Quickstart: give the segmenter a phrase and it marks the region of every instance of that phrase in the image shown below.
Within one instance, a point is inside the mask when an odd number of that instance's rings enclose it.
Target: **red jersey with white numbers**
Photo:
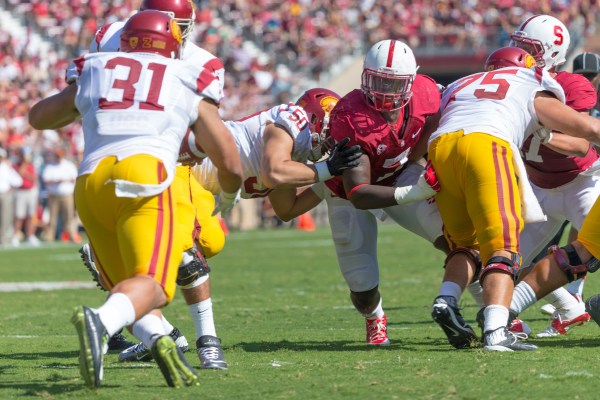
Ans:
[[[369,106],[365,100],[361,90],[354,90],[342,98],[333,109],[330,121],[330,134],[337,142],[346,137],[350,138],[349,146],[359,144],[363,153],[369,157],[371,166],[371,184],[386,186],[392,186],[402,170],[422,133],[426,118],[439,110],[440,102],[440,93],[435,81],[426,75],[416,75],[412,88],[413,94],[407,106],[402,109],[395,124],[388,124],[381,114]],[[339,197],[346,198],[341,176],[326,181],[326,185]]]
[[[588,168],[600,157],[591,144],[587,154],[583,157],[568,156],[554,151],[543,145],[531,135],[525,142],[521,149],[530,181],[539,187],[549,189],[561,186],[571,181]],[[597,95],[591,83],[581,75],[564,72],[559,72],[554,79],[562,86],[565,93],[567,105],[579,112],[587,112],[595,106],[597,101]]]

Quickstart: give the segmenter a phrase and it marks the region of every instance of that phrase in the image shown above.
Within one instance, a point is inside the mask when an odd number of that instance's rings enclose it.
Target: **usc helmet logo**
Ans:
[[[182,43],[182,33],[180,28],[176,21],[173,19],[169,20],[170,26],[170,30],[172,34],[174,39],[180,44]]]
[[[530,68],[537,65],[537,63],[535,59],[532,55],[528,54],[525,57],[524,63],[526,68]]]
[[[326,96],[321,99],[319,104],[325,113],[327,113],[331,112],[334,107],[337,103],[338,99],[332,96]]]

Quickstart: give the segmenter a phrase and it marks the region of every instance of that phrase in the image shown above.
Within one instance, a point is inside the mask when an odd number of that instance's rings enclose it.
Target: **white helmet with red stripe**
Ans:
[[[567,51],[570,44],[570,35],[567,28],[561,21],[554,17],[547,15],[534,15],[523,22],[511,36],[510,46],[522,48],[534,57],[538,66],[547,70],[565,63]]]
[[[397,110],[405,106],[412,96],[412,86],[418,67],[412,51],[409,46],[398,40],[382,40],[371,47],[367,53],[364,61],[361,82],[361,88],[369,105],[376,110],[386,112]]]

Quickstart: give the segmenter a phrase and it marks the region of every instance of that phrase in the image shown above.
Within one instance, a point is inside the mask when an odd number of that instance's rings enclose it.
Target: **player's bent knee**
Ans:
[[[555,245],[548,247],[548,254],[553,256],[559,267],[565,274],[569,282],[580,279],[585,277],[588,272],[592,273],[597,271],[600,267],[600,261],[594,257],[591,257],[585,264],[581,259],[576,250],[570,243],[569,245],[562,247]]]
[[[520,265],[519,261],[521,257],[517,254],[512,254],[511,258],[500,256],[495,256],[490,258],[485,266],[482,270],[479,279],[483,285],[484,278],[491,272],[499,272],[508,274],[512,276],[514,282],[516,282],[519,273]]]
[[[457,247],[448,253],[445,260],[444,265],[444,269],[448,264],[449,260],[456,256],[456,255],[461,254],[465,256],[469,259],[470,263],[474,270],[473,281],[477,280],[482,270],[482,263],[481,258],[479,252],[473,249],[466,247]]]

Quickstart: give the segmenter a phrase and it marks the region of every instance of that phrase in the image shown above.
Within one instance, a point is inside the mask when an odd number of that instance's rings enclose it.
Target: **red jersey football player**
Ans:
[[[521,235],[521,246],[523,253],[523,265],[527,266],[558,232],[565,220],[570,221],[574,229],[580,230],[582,224],[600,193],[600,180],[597,176],[596,168],[590,168],[600,157],[593,146],[585,140],[554,133],[549,143],[542,143],[532,136],[524,144],[522,152],[530,182],[538,199],[548,218],[547,222],[526,225]],[[563,23],[556,18],[546,15],[536,15],[525,20],[511,37],[511,45],[526,50],[535,58],[538,65],[548,71],[564,89],[567,106],[587,115],[597,102],[597,95],[593,86],[584,76],[562,71],[557,73],[556,69],[566,61],[566,55],[570,42],[569,32]],[[567,285],[568,291],[561,287],[545,297],[556,308],[551,325],[536,336],[541,337],[549,337],[564,334],[571,327],[587,322],[590,318],[582,301],[583,279],[578,279]],[[518,314],[533,300],[531,288],[526,282],[526,277],[525,282],[519,283],[515,290],[511,311]]]
[[[426,147],[427,137],[437,127],[440,95],[436,82],[427,76],[417,74],[418,67],[412,51],[405,43],[394,40],[383,40],[372,46],[366,55],[363,67],[361,89],[350,92],[338,102],[331,115],[330,134],[337,142],[349,137],[349,145],[360,145],[363,152],[358,167],[344,171],[343,175],[325,182],[333,195],[326,194],[330,225],[340,268],[349,288],[352,304],[366,319],[367,343],[373,345],[389,344],[386,327],[386,317],[382,308],[379,290],[379,273],[377,257],[377,217],[388,216],[402,226],[444,249],[441,220],[435,204],[426,200],[435,194],[436,179],[432,169],[424,169],[422,160]]]

